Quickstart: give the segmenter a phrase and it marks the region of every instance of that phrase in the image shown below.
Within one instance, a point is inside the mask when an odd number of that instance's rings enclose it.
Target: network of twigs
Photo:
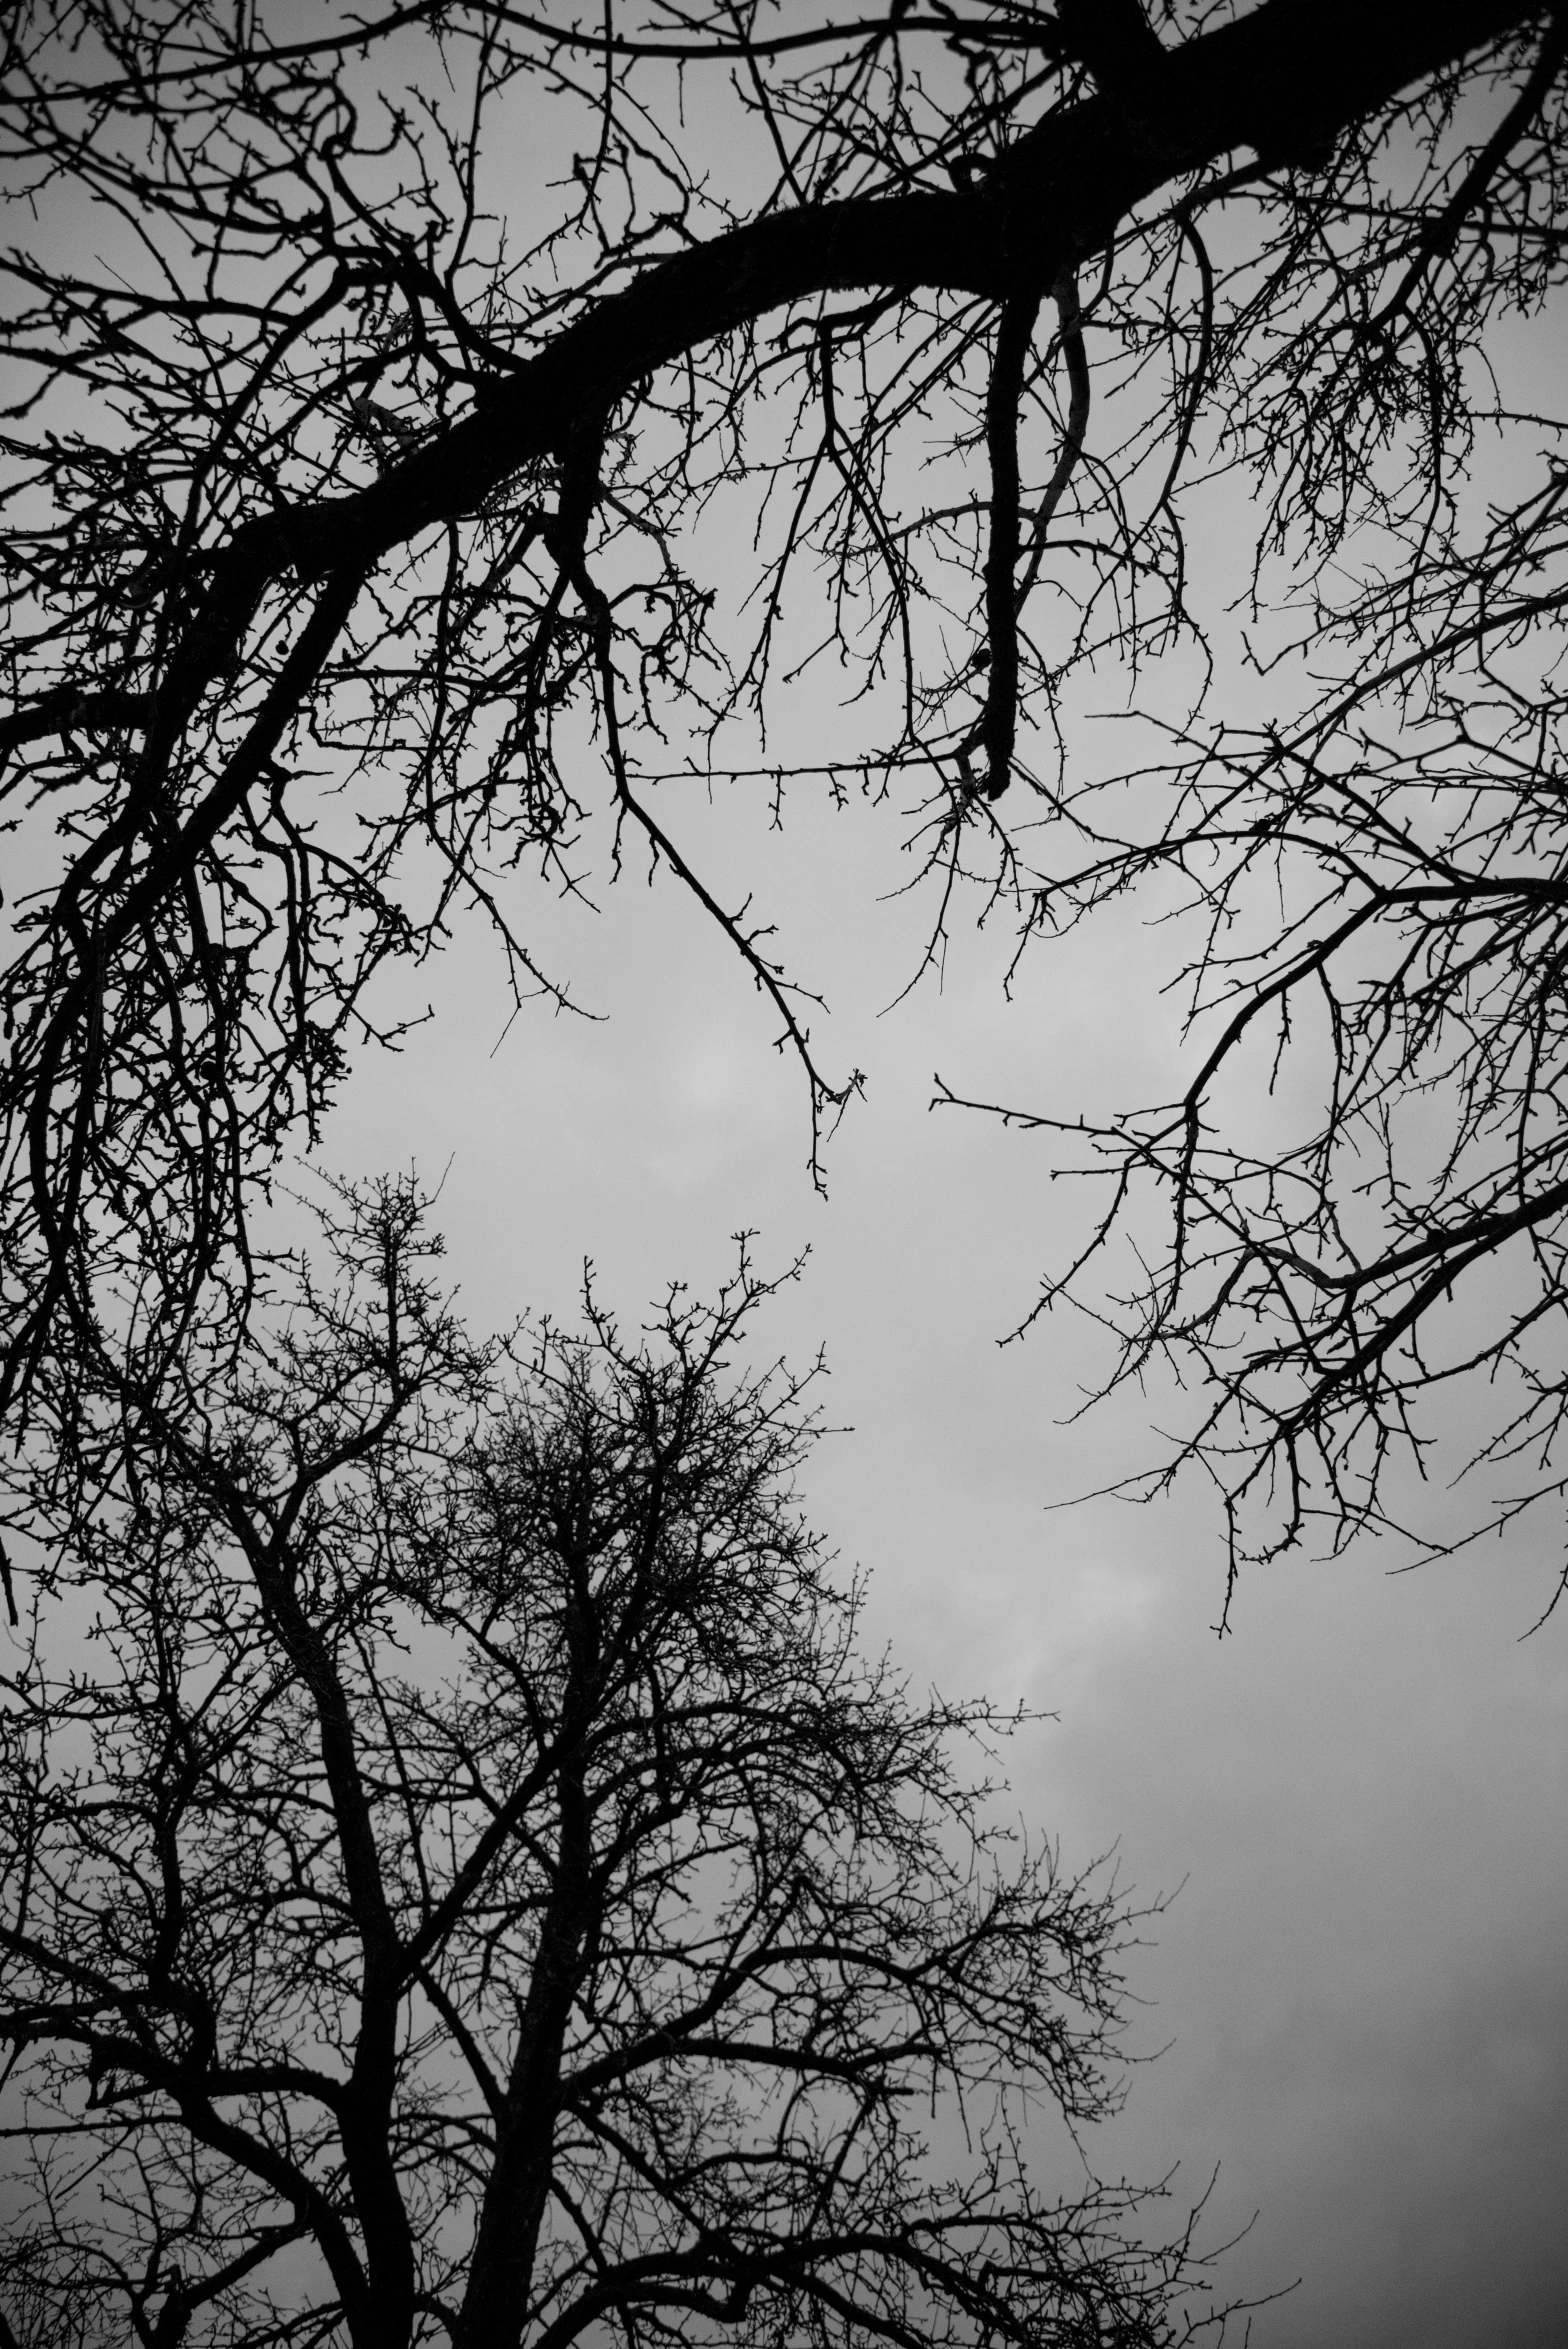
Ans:
[[[203,1327],[244,1326],[255,1206],[282,1154],[312,1137],[354,1048],[384,1029],[373,980],[475,910],[497,929],[515,995],[569,988],[532,955],[508,873],[579,887],[601,826],[669,864],[723,926],[805,1070],[814,1142],[854,1087],[814,1058],[807,974],[785,969],[759,916],[718,896],[658,808],[660,774],[738,770],[737,734],[824,648],[860,697],[833,780],[921,808],[939,911],[969,882],[1015,903],[1025,937],[1062,928],[1137,884],[1189,903],[1197,1064],[1172,1105],[1085,1136],[1111,1205],[1052,1299],[1078,1295],[1118,1331],[1121,1378],[1170,1357],[1200,1398],[1174,1456],[1208,1463],[1243,1548],[1382,1520],[1389,1450],[1422,1439],[1415,1401],[1462,1371],[1504,1382],[1491,1451],[1521,1461],[1520,1494],[1555,1488],[1567,1169],[1563,1157],[1562,426],[1492,358],[1555,303],[1563,239],[1563,23],[1547,6],[1264,0],[1256,7],[965,1],[800,19],[756,5],[525,9],[454,0],[270,31],[264,10],[40,0],[9,15],[0,131],[16,226],[6,260],[7,900],[2,1406],[68,1442],[81,1363],[115,1363],[131,1418]],[[1250,624],[1283,713],[1265,727],[1227,717],[1225,659],[1177,724],[1159,663],[1174,645],[1207,657],[1237,585],[1190,564],[1183,515],[1206,494],[1254,523]],[[1112,666],[1148,720],[1133,771],[1087,775],[1067,733],[1078,680]],[[1302,1058],[1317,1106],[1250,1125],[1227,1091]],[[1031,1121],[1081,1135],[1070,1104],[1028,1104]],[[1099,1273],[1123,1233],[1141,1271]]]

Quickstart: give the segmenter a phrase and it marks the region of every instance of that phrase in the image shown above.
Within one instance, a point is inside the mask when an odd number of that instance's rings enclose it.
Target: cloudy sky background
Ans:
[[[1066,1427],[1089,1357],[1071,1322],[998,1349],[1061,1244],[1066,1200],[1044,1181],[1042,1145],[969,1113],[929,1111],[934,1071],[965,1091],[1030,1103],[1135,1102],[1168,1093],[1175,1015],[1160,993],[1170,944],[1126,916],[1030,959],[1011,1004],[1000,993],[1004,938],[961,939],[943,983],[878,1017],[919,952],[919,908],[884,896],[901,876],[888,812],[804,810],[777,836],[759,804],[706,807],[696,785],[661,794],[661,813],[721,879],[749,874],[787,949],[826,987],[833,1013],[815,1028],[831,1065],[865,1067],[871,1082],[831,1148],[827,1202],[810,1192],[801,1087],[731,954],[672,882],[630,871],[597,916],[530,897],[533,934],[570,968],[599,1025],[526,1010],[507,1032],[495,961],[476,935],[407,987],[437,1015],[400,1056],[365,1063],[333,1132],[328,1158],[347,1172],[409,1163],[446,1180],[439,1210],[468,1312],[485,1325],[528,1307],[570,1317],[586,1256],[604,1297],[629,1318],[673,1276],[712,1288],[732,1260],[731,1233],[754,1227],[765,1267],[811,1248],[803,1280],[772,1307],[756,1342],[800,1357],[827,1345],[827,1415],[854,1430],[821,1446],[806,1487],[815,1522],[872,1576],[868,1636],[889,1640],[914,1681],[1048,1707],[1060,1718],[1020,1739],[1011,1768],[1019,1814],[1078,1862],[1116,1843],[1130,1884],[1181,1894],[1135,1966],[1132,2045],[1161,2059],[1133,2074],[1127,2113],[1093,2142],[1099,2167],[1197,2192],[1217,2163],[1211,2239],[1257,2221],[1222,2273],[1236,2292],[1301,2285],[1254,2320],[1254,2349],[1534,2348],[1568,2335],[1568,1979],[1568,1616],[1525,1639],[1560,1570],[1562,1526],[1552,1514],[1459,1560],[1391,1577],[1403,1554],[1369,1543],[1334,1565],[1296,1561],[1245,1579],[1230,1639],[1214,1638],[1224,1587],[1216,1524],[1197,1490],[1152,1505],[1051,1506],[1147,1459],[1149,1405],[1130,1398]]]
[[[1223,1566],[1214,1516],[1195,1489],[1138,1510],[1116,1502],[1055,1506],[1147,1462],[1166,1396],[1130,1397],[1067,1425],[1096,1358],[1082,1325],[1063,1320],[999,1349],[1063,1250],[1074,1203],[1046,1181],[1043,1145],[985,1118],[929,1106],[937,1072],[960,1092],[1070,1114],[1170,1097],[1178,1036],[1170,937],[1123,906],[1082,936],[1030,955],[1009,1001],[1001,986],[1011,938],[957,929],[944,977],[882,1015],[917,966],[929,905],[891,894],[908,875],[896,813],[798,799],[781,834],[744,790],[709,808],[696,783],[661,791],[658,811],[729,904],[753,889],[793,968],[828,995],[814,1034],[829,1071],[864,1068],[870,1083],[828,1153],[829,1198],[810,1189],[803,1087],[731,951],[667,875],[647,886],[635,858],[597,915],[518,883],[524,932],[599,1020],[568,1020],[534,1004],[508,1025],[499,960],[475,927],[425,972],[399,972],[382,1008],[435,1013],[399,1055],[367,1053],[329,1130],[321,1163],[344,1174],[408,1165],[445,1182],[438,1212],[469,1318],[491,1327],[528,1308],[573,1317],[584,1258],[627,1320],[674,1277],[711,1290],[733,1261],[732,1233],[754,1229],[765,1268],[811,1250],[802,1280],[770,1309],[757,1344],[803,1359],[827,1347],[827,1416],[853,1430],[820,1447],[805,1487],[816,1525],[871,1577],[867,1638],[889,1641],[914,1682],[1050,1708],[1059,1718],[1019,1739],[1011,1769],[1018,1812],[1077,1864],[1116,1845],[1128,1884],[1179,1895],[1135,1969],[1131,2046],[1160,2059],[1133,2073],[1126,2115],[1091,2141],[1097,2166],[1197,2195],[1218,2166],[1207,2231],[1215,2244],[1257,2219],[1221,2272],[1229,2294],[1300,2287],[1256,2316],[1253,2349],[1539,2349],[1568,2335],[1568,1608],[1529,1638],[1563,1563],[1562,1512],[1528,1520],[1504,1541],[1404,1576],[1389,1545],[1366,1544],[1331,1566],[1302,1558],[1247,1577],[1222,1643]],[[1195,518],[1195,549],[1224,601],[1228,522],[1222,506]],[[1538,330],[1529,362],[1556,376],[1562,333]],[[735,159],[735,125],[708,124],[712,152]],[[810,687],[830,737],[832,680]]]
[[[1001,919],[977,937],[961,908],[945,970],[887,1009],[919,966],[933,912],[898,812],[797,788],[776,831],[764,787],[663,786],[657,814],[726,906],[753,897],[787,967],[826,995],[812,1038],[826,1072],[869,1076],[828,1154],[828,1199],[811,1192],[802,1083],[732,951],[678,885],[632,856],[617,888],[602,888],[604,837],[586,857],[599,914],[517,884],[523,934],[598,1021],[528,1009],[508,1027],[495,954],[470,930],[436,969],[400,975],[404,1007],[435,1014],[400,1056],[364,1063],[329,1141],[334,1164],[447,1171],[439,1211],[468,1310],[488,1324],[528,1307],[570,1317],[587,1257],[602,1295],[629,1319],[673,1277],[712,1289],[733,1261],[732,1233],[755,1229],[764,1267],[811,1255],[755,1339],[800,1361],[827,1347],[826,1415],[853,1431],[821,1445],[806,1484],[815,1523],[871,1579],[867,1637],[890,1642],[915,1683],[1029,1703],[1058,1716],[1018,1740],[1011,1773],[1019,1815],[1077,1863],[1113,1848],[1132,1887],[1179,1895],[1133,1969],[1132,2048],[1160,2059],[1133,2072],[1125,2114],[1090,2144],[1101,2174],[1172,2180],[1178,2202],[1216,2180],[1205,2225],[1214,2244],[1251,2227],[1219,2272],[1227,2294],[1290,2292],[1254,2317],[1252,2349],[1546,2349],[1568,2330],[1568,1608],[1528,1638],[1563,1568],[1563,1511],[1548,1510],[1455,1560],[1399,1574],[1410,1553],[1366,1542],[1332,1565],[1304,1557],[1247,1577],[1222,1642],[1223,1564],[1216,1516],[1197,1486],[1150,1505],[1062,1504],[1147,1464],[1181,1409],[1159,1389],[1073,1417],[1105,1358],[1087,1325],[1064,1317],[1000,1348],[1080,1229],[1088,1200],[1047,1177],[1046,1143],[930,1101],[938,1073],[960,1094],[1068,1115],[1126,1111],[1179,1090],[1182,938],[1155,923],[1160,901],[1116,905],[1068,941],[1032,949],[1006,995],[1013,937]],[[1193,583],[1225,670],[1213,707],[1238,723],[1273,718],[1301,680],[1240,670],[1231,604],[1254,520],[1225,483],[1184,501]],[[836,670],[822,662],[786,702],[770,753],[784,760],[850,755],[866,738],[866,711],[840,712]],[[764,161],[713,79],[687,101],[684,136],[733,194]],[[1522,406],[1550,411],[1560,390],[1561,319],[1496,334],[1488,354]],[[1089,770],[1138,755],[1080,714],[1125,705],[1126,681],[1109,665],[1088,686],[1069,748]],[[720,515],[692,559],[732,612],[750,584],[744,537]],[[1421,1517],[1435,1533],[1461,1521],[1440,1488],[1460,1459],[1475,1397],[1457,1398]],[[1144,682],[1142,705],[1183,715],[1197,665],[1183,652]],[[1257,1133],[1269,1118],[1261,1056],[1228,1107]],[[516,141],[534,173],[559,124],[522,115]],[[1507,486],[1507,460],[1482,441],[1477,490]],[[789,616],[801,643],[818,627],[800,583]],[[1090,445],[1119,437],[1101,406]]]

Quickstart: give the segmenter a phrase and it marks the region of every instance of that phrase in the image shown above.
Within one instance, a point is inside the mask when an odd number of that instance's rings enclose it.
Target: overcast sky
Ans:
[[[816,1028],[831,1066],[862,1065],[871,1082],[832,1147],[826,1203],[807,1184],[801,1091],[741,973],[673,885],[628,876],[596,916],[533,904],[533,934],[566,960],[601,1025],[524,1012],[505,1037],[497,971],[473,938],[420,982],[438,1016],[400,1057],[365,1064],[331,1138],[339,1167],[451,1166],[439,1210],[469,1313],[489,1323],[527,1305],[569,1315],[586,1255],[605,1297],[630,1318],[672,1276],[713,1285],[739,1228],[757,1228],[765,1266],[812,1248],[803,1281],[774,1307],[757,1341],[801,1356],[826,1343],[829,1417],[854,1429],[822,1446],[807,1487],[816,1523],[872,1576],[870,1637],[889,1639],[915,1681],[1029,1701],[1060,1716],[1019,1741],[1012,1772],[1019,1813],[1078,1862],[1118,1841],[1126,1878],[1142,1892],[1183,1890],[1135,1969],[1134,2047],[1162,2057],[1133,2075],[1126,2115],[1092,2142],[1101,2170],[1150,2179],[1180,2161],[1176,2194],[1196,2194],[1218,2164],[1211,2239],[1257,2221],[1222,2273],[1236,2292],[1301,2285],[1254,2320],[1254,2349],[1515,2349],[1568,2339],[1568,1935],[1568,1614],[1526,1639],[1560,1568],[1561,1525],[1549,1519],[1459,1561],[1396,1577],[1388,1545],[1248,1577],[1228,1640],[1214,1638],[1223,1579],[1216,1526],[1197,1492],[1147,1506],[1051,1507],[1148,1457],[1147,1406],[1126,1405],[1062,1427],[1090,1358],[1070,1323],[998,1349],[1058,1249],[1066,1202],[1043,1182],[1040,1145],[969,1114],[928,1111],[934,1070],[962,1089],[1024,1102],[1138,1101],[1167,1090],[1173,1014],[1158,992],[1170,945],[1127,919],[1033,958],[1011,1005],[999,990],[1000,939],[961,944],[944,981],[879,1019],[917,949],[915,908],[876,900],[899,876],[894,818],[804,812],[778,837],[752,812],[706,808],[695,789],[660,806],[721,877],[748,870],[785,946],[827,982],[833,1013]]]
[[[1206,2225],[1215,2244],[1257,2220],[1220,2272],[1231,2294],[1297,2288],[1254,2319],[1253,2349],[1539,2349],[1568,2338],[1568,1610],[1526,1639],[1562,1566],[1563,1524],[1543,1514],[1494,1547],[1402,1577],[1386,1544],[1247,1577],[1225,1642],[1212,1634],[1224,1593],[1217,1525],[1195,1490],[1150,1505],[1057,1505],[1147,1461],[1161,1396],[1064,1424],[1093,1365],[1088,1333],[1065,1321],[998,1348],[1060,1256],[1069,1203],[1045,1181],[1042,1147],[988,1119],[928,1108],[936,1072],[960,1091],[1066,1113],[1169,1097],[1175,1038],[1168,939],[1120,908],[1086,936],[1031,956],[1009,1003],[1000,983],[1010,939],[959,935],[944,978],[880,1017],[919,959],[921,905],[886,895],[904,876],[892,812],[799,806],[777,836],[759,802],[706,807],[694,785],[661,794],[660,813],[732,903],[752,887],[794,964],[830,997],[814,1033],[829,1073],[863,1067],[870,1082],[830,1150],[826,1201],[809,1187],[804,1092],[734,957],[675,885],[630,871],[596,915],[526,892],[525,928],[599,1022],[529,1008],[508,1027],[498,963],[468,932],[438,966],[398,983],[437,1014],[400,1055],[366,1055],[321,1154],[334,1171],[448,1167],[439,1213],[470,1319],[486,1327],[529,1307],[571,1317],[586,1256],[604,1297],[630,1319],[672,1277],[712,1288],[734,1257],[730,1234],[754,1228],[765,1268],[812,1250],[802,1281],[774,1306],[757,1342],[801,1358],[827,1346],[829,1417],[853,1430],[822,1446],[806,1485],[814,1522],[872,1577],[868,1637],[889,1640],[915,1682],[1027,1701],[1059,1716],[1019,1740],[1012,1773],[1018,1812],[1076,1864],[1117,1844],[1126,1880],[1146,1895],[1183,1889],[1135,1969],[1131,2046],[1160,2059],[1133,2074],[1126,2116],[1090,2141],[1101,2171],[1151,2180],[1179,2162],[1178,2199],[1219,2173]]]

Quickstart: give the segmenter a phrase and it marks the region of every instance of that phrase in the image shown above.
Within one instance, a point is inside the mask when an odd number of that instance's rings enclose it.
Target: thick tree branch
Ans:
[[[1167,181],[1251,145],[1284,159],[1299,139],[1316,146],[1413,82],[1542,14],[1537,0],[1389,0],[1372,15],[1352,0],[1266,0],[1247,17],[1165,55],[1171,142],[1153,158],[1108,99],[1099,96],[1023,135],[974,191],[835,201],[762,219],[647,268],[629,288],[600,300],[461,420],[365,490],[246,525],[231,565],[245,608],[262,579],[291,568],[305,579],[347,563],[368,565],[429,527],[472,512],[509,474],[568,445],[585,413],[610,414],[636,385],[669,363],[786,305],[831,292],[918,286],[996,299],[1048,289],[1064,269],[1101,250],[1122,219]],[[236,644],[235,588],[216,587],[194,628],[176,703],[191,703]]]

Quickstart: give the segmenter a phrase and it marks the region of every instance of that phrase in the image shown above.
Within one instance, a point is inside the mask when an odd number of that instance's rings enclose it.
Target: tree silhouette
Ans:
[[[747,1265],[711,1309],[674,1295],[636,1346],[591,1304],[585,1337],[542,1331],[527,1354],[469,1343],[435,1288],[416,1195],[387,1184],[337,1199],[326,1269],[302,1272],[241,1356],[162,1401],[157,1462],[119,1507],[47,1473],[11,1494],[43,1548],[23,1656],[0,1709],[0,2019],[11,2117],[34,2161],[31,2201],[0,2249],[0,2339],[7,2349],[172,2344],[630,2344],[1154,2344],[1186,2340],[1197,2267],[1185,2238],[1151,2249],[1126,2232],[1141,2197],[1100,2186],[1058,2205],[1031,2184],[1025,2138],[1049,2109],[1078,2128],[1115,2104],[1119,1956],[1139,1924],[1100,1869],[1066,1877],[1051,1850],[997,1830],[991,1786],[964,1774],[1009,1725],[990,1706],[912,1701],[890,1667],[856,1653],[856,1593],[836,1588],[790,1492],[813,1422],[798,1377],[730,1368],[738,1330],[768,1290]]]
[[[1505,1397],[1485,1440],[1531,1492],[1558,1489],[1563,1225],[1560,422],[1515,349],[1561,273],[1562,16],[1515,0],[1167,0],[947,0],[801,16],[744,0],[608,0],[602,13],[458,0],[298,19],[193,0],[38,0],[9,13],[1,136],[17,193],[10,285],[8,803],[19,828],[7,1013],[3,1405],[70,1421],[70,1365],[86,1346],[153,1384],[202,1325],[244,1322],[252,1210],[281,1151],[313,1134],[353,1045],[378,1029],[377,970],[434,946],[469,908],[497,925],[516,994],[568,984],[538,967],[507,874],[528,863],[558,888],[641,841],[719,920],[805,1069],[814,1135],[855,1086],[814,1060],[804,977],[784,968],[762,914],[716,894],[657,792],[670,774],[793,776],[757,729],[818,655],[843,665],[847,710],[821,772],[919,811],[939,934],[966,884],[1013,904],[1027,939],[1138,885],[1191,912],[1196,1061],[1172,1104],[1090,1136],[1135,1268],[1101,1279],[1096,1241],[1066,1284],[1121,1332],[1127,1377],[1169,1355],[1201,1399],[1175,1454],[1210,1466],[1242,1548],[1381,1519],[1384,1465],[1426,1389],[1469,1369]],[[1079,719],[1111,669],[1142,718],[1131,759],[1093,765]],[[1206,493],[1257,551],[1218,577],[1184,527]],[[1306,1075],[1255,1137],[1235,1087],[1268,1088],[1272,1054]],[[1240,591],[1267,687],[1239,689],[1222,610]],[[1034,1122],[1078,1132],[1073,1103],[1029,1103]]]

